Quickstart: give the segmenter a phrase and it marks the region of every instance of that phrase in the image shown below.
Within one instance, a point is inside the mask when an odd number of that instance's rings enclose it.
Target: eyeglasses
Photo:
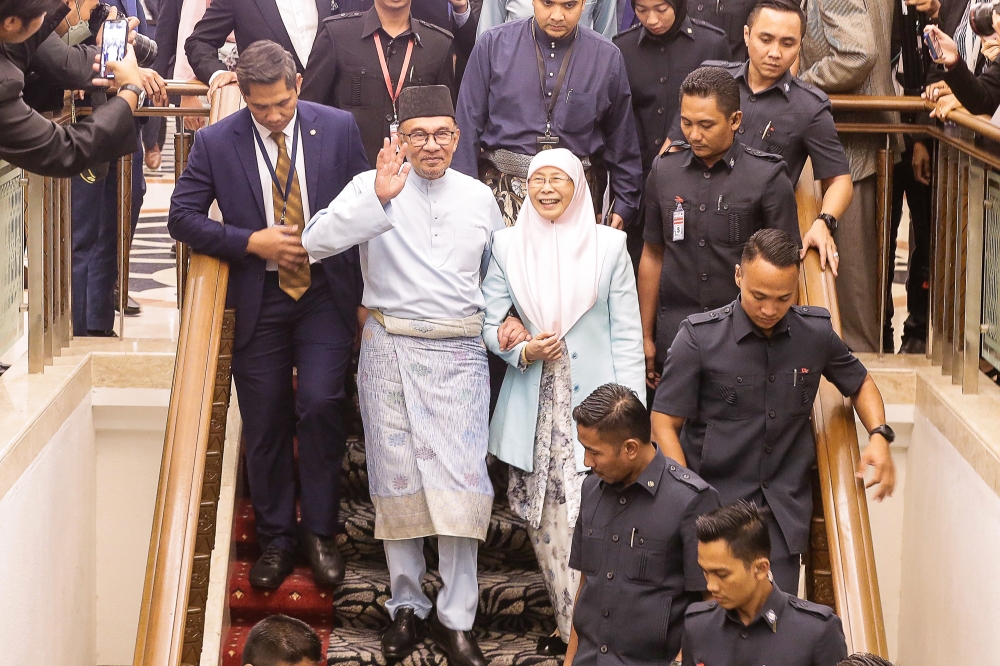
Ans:
[[[398,135],[406,138],[408,143],[412,146],[417,148],[424,147],[432,135],[437,146],[445,146],[451,143],[456,133],[457,135],[457,130],[439,130],[431,134],[421,131],[416,131],[408,134],[400,133]]]
[[[555,188],[561,187],[572,181],[567,177],[558,175],[548,178],[541,176],[534,176],[527,181],[529,186],[536,188],[541,188],[547,183]]]

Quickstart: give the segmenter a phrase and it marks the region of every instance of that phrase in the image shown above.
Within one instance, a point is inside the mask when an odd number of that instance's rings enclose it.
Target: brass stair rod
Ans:
[[[128,301],[129,269],[129,255],[131,244],[132,168],[132,154],[130,153],[119,158],[117,175],[118,179],[117,187],[118,209],[118,288],[119,324],[119,339],[124,339],[124,329],[125,311]]]
[[[877,353],[880,358],[884,355],[884,334],[886,319],[886,301],[892,298],[890,276],[894,269],[894,257],[890,256],[891,215],[892,195],[892,173],[893,163],[891,145],[891,135],[886,134],[885,148],[878,151],[877,158],[877,193],[876,226],[879,236],[879,292],[880,296],[878,339]]]

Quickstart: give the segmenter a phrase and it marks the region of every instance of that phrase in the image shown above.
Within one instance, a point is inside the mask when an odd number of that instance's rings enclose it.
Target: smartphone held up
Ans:
[[[105,21],[103,27],[100,76],[113,81],[114,75],[107,68],[107,62],[117,62],[123,60],[126,54],[128,31],[128,19],[115,19]]]

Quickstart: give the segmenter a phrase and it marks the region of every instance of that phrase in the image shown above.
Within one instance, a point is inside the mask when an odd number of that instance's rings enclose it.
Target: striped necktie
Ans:
[[[272,182],[272,193],[275,224],[297,227],[296,235],[300,237],[304,226],[304,218],[301,195],[297,174],[294,174],[286,203],[278,186]],[[279,266],[279,287],[296,301],[307,291],[311,284],[310,264],[306,262],[295,269],[286,269]],[[275,172],[278,182],[284,185],[288,180],[289,172],[293,168],[285,146],[285,135],[279,131],[270,135],[277,145],[279,152]]]

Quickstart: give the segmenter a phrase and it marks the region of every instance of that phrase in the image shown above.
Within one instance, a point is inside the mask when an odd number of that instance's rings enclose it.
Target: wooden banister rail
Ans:
[[[888,657],[887,647],[864,484],[854,476],[861,456],[851,402],[829,381],[822,379],[812,413],[812,426],[816,445],[819,487],[825,521],[832,589],[836,612],[841,619],[850,652],[868,652]],[[813,248],[806,256],[800,276],[799,303],[824,307],[830,311],[834,328],[839,334],[841,325],[834,278],[830,272],[821,270],[818,253]],[[822,196],[818,182],[814,181],[811,163],[807,161],[796,190],[800,229],[805,234],[819,213]]]
[[[168,415],[133,664],[137,666],[177,666],[193,662],[183,657],[196,545],[199,534],[199,517],[202,511],[204,474],[213,422],[213,405],[217,403],[217,372],[226,372],[225,389],[228,393],[228,367],[220,368],[219,357],[225,334],[223,327],[229,267],[227,263],[211,257],[192,253],[188,272]],[[213,103],[210,123],[239,110],[243,101],[236,85],[219,90]]]
[[[875,96],[831,95],[830,98],[834,112],[868,112],[891,111],[906,113],[930,112],[935,106],[932,102],[913,96]],[[947,117],[947,121],[974,132],[987,139],[1000,142],[1000,129],[985,118],[971,114],[963,108],[951,111]],[[938,125],[924,125],[926,133],[938,139],[947,140],[942,130]]]

